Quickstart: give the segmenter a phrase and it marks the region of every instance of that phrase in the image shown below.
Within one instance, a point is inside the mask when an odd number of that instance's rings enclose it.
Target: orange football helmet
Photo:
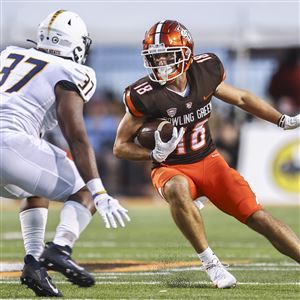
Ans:
[[[147,70],[149,74],[149,78],[154,82],[158,82],[163,85],[174,80],[177,77],[183,74],[183,72],[187,71],[192,61],[193,57],[194,43],[190,33],[185,26],[176,21],[170,20],[161,21],[152,26],[149,31],[146,32],[143,42],[143,49],[141,53],[144,59],[144,66]],[[164,59],[164,63],[159,62],[162,56]]]

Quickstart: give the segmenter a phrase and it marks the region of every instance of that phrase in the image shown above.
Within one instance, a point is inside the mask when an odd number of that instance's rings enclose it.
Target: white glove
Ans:
[[[161,139],[160,134],[158,130],[156,130],[154,134],[155,136],[155,147],[153,151],[151,153],[151,157],[152,157],[154,161],[161,162],[165,161],[168,156],[173,152],[182,138],[184,134],[184,128],[180,128],[179,134],[176,127],[174,127],[173,130],[172,138],[167,142],[163,142]]]
[[[297,115],[293,117],[291,117],[286,115],[282,115],[278,122],[278,126],[284,129],[285,130],[294,129],[300,126],[300,114]]]
[[[97,210],[103,219],[105,224],[106,229],[107,228],[117,228],[118,226],[117,221],[122,227],[126,227],[124,222],[125,220],[130,221],[130,219],[127,213],[129,211],[120,205],[118,200],[112,197],[105,193],[103,194],[96,194],[93,196],[94,200],[95,206]]]

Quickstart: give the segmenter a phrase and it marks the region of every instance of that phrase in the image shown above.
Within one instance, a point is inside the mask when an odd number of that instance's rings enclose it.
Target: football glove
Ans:
[[[97,210],[103,219],[105,224],[106,229],[107,228],[117,228],[118,224],[123,227],[125,227],[125,222],[123,221],[130,221],[130,219],[127,213],[129,211],[120,205],[118,200],[105,193],[99,194],[96,193],[93,197],[95,206]]]
[[[158,130],[156,130],[154,134],[155,140],[155,147],[153,151],[151,153],[151,157],[154,161],[158,162],[162,162],[166,160],[166,159],[175,149],[182,138],[184,134],[184,128],[180,128],[179,133],[176,127],[173,128],[173,133],[171,139],[167,142],[163,142],[161,139],[160,134]]]
[[[294,129],[300,126],[300,114],[296,115],[297,116],[291,117],[286,115],[282,115],[279,120],[277,125],[285,130]]]

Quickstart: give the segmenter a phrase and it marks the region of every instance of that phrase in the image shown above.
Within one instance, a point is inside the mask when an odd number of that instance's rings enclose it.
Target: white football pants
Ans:
[[[80,175],[73,161],[69,159],[64,151],[42,139],[40,139],[22,132],[7,131],[5,132],[0,132],[0,196],[8,198],[24,198],[32,196],[40,196],[55,200],[59,200],[63,201],[83,187],[85,184]]]

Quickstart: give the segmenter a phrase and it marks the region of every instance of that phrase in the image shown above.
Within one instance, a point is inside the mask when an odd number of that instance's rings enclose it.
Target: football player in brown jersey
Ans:
[[[264,210],[248,184],[242,176],[228,165],[217,150],[211,138],[208,123],[212,107],[211,100],[213,95],[223,101],[236,106],[260,118],[275,124],[284,129],[294,129],[300,126],[300,115],[293,117],[283,115],[257,96],[247,91],[230,86],[224,82],[225,75],[222,63],[215,54],[209,53],[194,56],[192,35],[184,26],[176,21],[167,20],[156,23],[146,34],[143,44],[144,65],[149,72],[149,76],[143,78],[126,88],[124,95],[124,102],[126,106],[126,112],[119,126],[114,147],[114,154],[120,158],[134,160],[152,160],[154,164],[151,176],[154,187],[169,204],[172,216],[178,227],[194,248],[213,283],[219,288],[227,288],[236,285],[236,279],[224,267],[208,245],[201,216],[192,201],[201,196],[205,196],[222,211],[234,217],[268,239],[277,250],[300,263],[300,240],[290,228]],[[175,130],[173,137],[169,142],[163,144],[157,131],[155,135],[156,143],[153,152],[135,144],[133,138],[147,118],[166,118],[180,131]]]

